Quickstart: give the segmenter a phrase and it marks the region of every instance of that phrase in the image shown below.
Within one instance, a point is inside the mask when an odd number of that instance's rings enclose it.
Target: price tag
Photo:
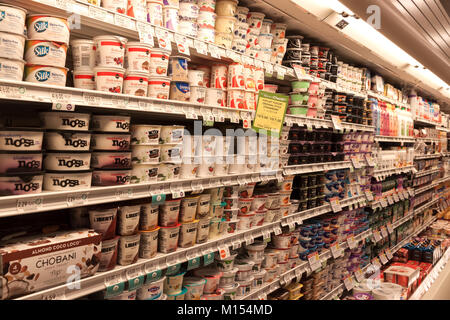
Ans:
[[[173,200],[174,199],[182,198],[186,195],[185,194],[184,190],[182,190],[182,184],[180,183],[171,183],[170,186],[170,188]]]
[[[404,198],[404,199],[408,199],[409,197],[409,195],[407,191],[405,190],[402,191]]]
[[[336,213],[342,211],[342,208],[338,198],[334,198],[336,199],[330,199],[330,201],[331,207],[333,212]]]
[[[240,121],[240,116],[239,112],[233,111],[229,111],[228,116],[230,120],[231,123],[239,123]]]
[[[387,229],[389,233],[389,234],[393,234],[394,233],[394,229],[391,223],[387,223]]]
[[[41,197],[36,197],[38,198],[33,198],[21,199],[17,200],[16,204],[16,208],[18,212],[29,212],[38,210],[42,209],[43,205],[43,198]]]
[[[249,234],[250,235],[246,235],[244,236],[245,242],[246,245],[250,245],[250,244],[254,243],[254,239],[253,235]]]
[[[362,167],[358,160],[354,157],[351,157],[351,161],[354,168],[357,169],[361,168]]]
[[[144,283],[144,276],[141,269],[142,268],[136,268],[128,269],[126,272],[126,276],[128,280],[128,290],[130,291],[135,290],[141,287]]]
[[[262,69],[264,69],[264,62],[262,60],[254,58],[256,59],[254,59],[255,67]]]
[[[186,106],[182,108],[184,113],[186,117],[186,119],[192,119],[196,120],[198,119],[198,115],[194,107]]]
[[[220,59],[221,59],[221,57],[219,49],[216,45],[208,44],[208,50],[213,58]]]
[[[279,226],[277,226],[273,228],[275,235],[278,235],[282,233],[281,227]]]
[[[154,270],[156,271],[148,272],[147,274],[145,284],[150,283],[159,280],[162,276],[162,270]]]
[[[200,265],[200,257],[194,257],[196,258],[188,259],[188,260],[187,271],[198,268]],[[211,254],[212,256],[212,253]]]
[[[121,276],[121,275],[117,274],[116,275],[110,276],[105,278],[105,283],[106,289],[105,298],[116,296],[120,294],[124,291],[125,285]]]
[[[41,297],[41,300],[66,300],[65,293],[65,289],[60,289],[58,290],[52,290],[52,292],[43,294]]]
[[[373,235],[375,243],[376,243],[382,240],[382,237],[380,231],[376,230],[374,230],[373,233]]]
[[[347,242],[348,246],[350,249],[354,249],[357,248],[358,243],[357,242],[354,237],[355,236],[350,236],[352,237],[347,238]]]
[[[320,268],[321,266],[321,264],[318,253],[316,251],[315,253],[308,255],[308,260],[311,270],[314,271]]]
[[[383,238],[387,238],[388,237],[388,233],[386,227],[382,226],[380,230],[381,230],[381,234]]]
[[[209,265],[214,262],[214,253],[212,252],[204,255],[203,256],[203,265],[205,266]]]
[[[359,267],[354,273],[354,275],[356,279],[358,282],[362,282],[364,279],[364,275],[361,269]]]
[[[241,247],[241,243],[238,239],[238,241],[234,241],[232,244],[232,249],[235,250],[236,250]]]
[[[388,206],[388,204],[385,198],[381,198],[379,201],[382,207],[384,208]]]
[[[334,129],[337,130],[343,130],[341,119],[340,120],[339,116],[333,115],[331,115],[331,119],[333,124]]]
[[[89,93],[83,92],[83,96],[84,104],[90,106],[98,106],[102,105],[102,98],[101,96]]]
[[[255,60],[251,57],[243,55],[241,58],[243,63],[247,65],[254,66],[255,64]]]
[[[341,256],[343,252],[344,251],[340,248],[339,243],[337,243],[330,246],[331,252],[332,255],[334,259],[335,259]]]
[[[52,102],[52,110],[61,111],[75,111],[75,105],[71,103],[58,102],[54,102],[53,104]]]
[[[405,200],[405,198],[403,192],[398,192],[397,195],[401,201]]]
[[[223,245],[219,247],[218,248],[219,255],[222,260],[228,258],[230,255],[230,251],[228,246],[227,245]]]
[[[369,155],[365,155],[366,163],[367,161],[368,166],[373,167],[375,166],[375,164],[372,157]]]
[[[273,75],[274,71],[274,69],[273,64],[272,64],[268,62],[263,62],[264,70],[265,68],[265,72],[270,78]]]
[[[394,195],[393,193],[393,198],[395,202],[399,202],[400,201],[399,197],[397,193],[395,193]]]
[[[177,263],[176,264],[177,258],[174,256],[175,261],[167,262],[168,266],[166,271],[166,275],[174,275],[178,273],[181,267],[181,263]],[[171,265],[172,263],[176,263],[175,264]],[[168,258],[167,260],[169,260]]]
[[[88,16],[91,18],[98,20],[105,21],[105,22],[109,22],[111,21],[107,21],[108,12],[103,9],[98,8],[94,6],[89,6]]]
[[[349,277],[344,278],[344,284],[345,288],[349,291],[353,289],[353,277],[351,276],[347,276]]]
[[[385,250],[385,254],[388,260],[391,260],[393,257],[393,255],[390,249],[389,248]]]
[[[127,29],[136,30],[136,25],[134,21],[126,16],[119,14],[116,13],[114,16],[114,21],[115,25],[122,27]]]
[[[382,265],[381,264],[378,258],[376,256],[371,262],[374,267],[378,269],[380,269]]]
[[[190,51],[189,47],[187,43],[188,42],[186,37],[180,34],[176,33],[174,37],[178,52],[185,55],[190,56]]]
[[[303,274],[302,270],[298,268],[299,269],[295,269],[295,275],[297,282],[300,282]]]
[[[128,188],[124,189],[120,189],[116,190],[116,199],[119,199],[117,200],[132,198],[133,196],[133,189],[131,188]]]
[[[150,26],[141,22],[137,22],[138,25],[137,26],[138,29],[140,42],[143,43],[150,45],[152,47],[154,47],[154,29]]]
[[[169,51],[173,50],[172,49],[171,41],[173,37],[171,33],[168,33],[170,32],[157,27],[155,28],[155,32],[158,42],[159,49],[160,48],[165,49]]]
[[[394,201],[391,195],[388,195],[387,197],[387,201],[389,205],[393,205],[394,203]]]
[[[296,64],[292,65],[293,68],[296,76],[298,80],[304,79],[306,75],[306,71],[299,65]]]
[[[156,205],[160,205],[164,203],[166,199],[166,195],[164,194],[156,194],[158,195],[153,195],[152,198],[152,203]]]
[[[408,188],[408,193],[410,197],[413,197],[414,195],[414,190],[410,188]]]
[[[379,255],[379,258],[382,264],[384,265],[388,263],[388,260],[385,254],[383,253]]]
[[[263,241],[266,242],[266,243],[271,241],[271,236],[269,231],[265,230],[263,232]]]
[[[83,193],[75,193],[67,195],[67,206],[70,207],[76,205],[83,205],[87,204],[88,200],[89,193],[87,192]]]
[[[275,65],[274,68],[274,72],[278,73],[277,74],[277,79],[282,80],[284,80],[286,72],[286,68],[283,67],[279,65]]]
[[[374,200],[373,195],[371,191],[365,191],[364,193],[367,200],[368,201],[370,202]]]
[[[208,47],[206,42],[201,41],[194,39],[194,48],[196,49],[197,53],[204,55],[208,55]]]

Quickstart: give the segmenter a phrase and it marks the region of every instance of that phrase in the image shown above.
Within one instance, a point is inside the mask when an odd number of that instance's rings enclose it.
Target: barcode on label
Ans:
[[[90,63],[90,55],[88,54],[82,54],[81,59],[81,65],[86,66],[84,65],[89,65]]]

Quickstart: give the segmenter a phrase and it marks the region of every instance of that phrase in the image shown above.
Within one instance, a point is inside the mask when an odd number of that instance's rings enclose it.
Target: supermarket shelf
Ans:
[[[417,189],[415,190],[415,194],[419,194],[440,185],[440,184],[445,182],[449,180],[450,180],[450,176],[442,178],[437,181],[433,183]]]
[[[437,169],[431,169],[423,171],[420,171],[416,172],[414,176],[415,178],[424,176],[432,174],[437,173],[441,170],[439,168]]]
[[[174,181],[168,181],[105,187],[93,187],[83,190],[55,192],[43,192],[38,194],[0,197],[0,217],[4,217],[31,213],[76,207],[119,201],[143,198],[183,191],[184,193],[192,191],[199,191],[224,185],[241,185],[252,182],[268,181],[277,178],[281,178],[281,171],[273,171],[265,173],[253,173],[233,174],[208,178],[185,179],[181,179]]]
[[[382,179],[383,180],[387,177],[396,174],[407,173],[412,172],[415,170],[414,166],[405,166],[407,167],[398,168],[382,169],[374,170],[373,174],[372,176],[378,180],[378,179]]]
[[[375,142],[382,142],[401,143],[415,143],[415,138],[413,137],[396,137],[386,136],[376,135],[375,138]]]
[[[352,163],[349,161],[343,161],[339,162],[335,162],[315,163],[299,165],[285,166],[284,169],[284,175],[292,175],[305,173],[325,171],[328,170],[347,169],[352,167]]]
[[[72,112],[78,106],[101,108],[102,110],[106,110],[141,114],[146,113],[159,114],[167,118],[168,114],[184,118],[191,119],[203,118],[209,120],[224,122],[226,118],[231,120],[230,121],[239,123],[240,119],[253,119],[254,114],[254,110],[241,110],[222,107],[211,106],[202,104],[135,96],[90,90],[79,89],[70,87],[65,87],[46,85],[35,83],[20,81],[0,80],[0,99],[54,104],[59,103],[66,105],[69,104],[73,106]]]
[[[385,202],[381,199],[376,200],[372,201],[370,205],[372,209],[382,208],[384,203],[384,206],[388,206],[389,205],[388,198],[391,198],[394,203],[399,201],[403,200],[400,198],[400,196],[398,201],[396,201],[395,197],[393,195],[389,195],[391,196],[384,197]],[[408,190],[402,190],[396,193],[398,197],[400,193],[403,197],[403,199],[408,199],[411,197],[410,193],[415,194],[414,190],[410,188],[406,189]]]
[[[429,290],[432,285],[446,265],[450,258],[450,248],[447,248],[447,249],[439,261],[434,265],[432,270],[422,282],[413,294],[409,299],[410,300],[420,300],[423,295]]]
[[[440,152],[439,154],[423,155],[415,155],[414,158],[416,160],[431,159],[438,158],[442,157],[442,155]]]
[[[285,121],[286,125],[291,126],[294,124],[301,126],[320,128],[334,128],[333,124],[331,120],[315,118],[308,117],[297,115],[291,115],[287,114],[285,117]],[[374,127],[360,124],[356,124],[345,122],[341,122],[344,131],[363,131],[374,132]]]
[[[401,107],[406,107],[407,105],[409,109],[409,104],[393,99],[387,97],[381,94],[379,94],[373,91],[369,90],[367,94],[368,94],[369,97],[374,97],[380,100],[391,103],[392,104],[397,105]]]
[[[442,126],[437,126],[436,129],[442,131],[446,131],[444,132],[450,133],[450,128],[440,127]]]
[[[418,214],[429,208],[434,205],[439,201],[439,198],[435,199],[418,208],[414,209],[414,214]]]
[[[417,139],[417,141],[421,142],[425,142],[425,143],[429,142],[433,142],[437,143],[441,140],[440,139],[432,138],[423,137],[419,137],[415,139]]]
[[[56,296],[61,300],[67,300],[76,299],[83,296],[106,289],[107,286],[124,282],[137,277],[151,273],[157,270],[162,270],[168,267],[182,263],[194,258],[198,258],[204,255],[218,251],[218,247],[231,246],[239,246],[243,243],[247,243],[247,238],[254,238],[262,236],[266,232],[273,232],[280,227],[280,222],[278,221],[248,230],[238,231],[225,237],[207,242],[207,243],[195,245],[189,248],[178,248],[175,252],[166,254],[158,253],[154,258],[148,259],[139,259],[136,263],[126,266],[122,266],[118,265],[112,270],[104,272],[98,272],[94,275],[68,284],[64,284],[24,296],[18,298],[15,300],[45,300],[47,297]],[[79,287],[81,289],[70,289],[68,285]]]
[[[431,121],[427,119],[419,118],[414,118],[414,122],[418,124],[432,126],[436,126],[439,125],[435,122]]]

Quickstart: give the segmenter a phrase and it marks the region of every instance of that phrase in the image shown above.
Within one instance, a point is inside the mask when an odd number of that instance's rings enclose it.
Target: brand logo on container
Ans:
[[[79,181],[77,180],[67,179],[61,180],[57,179],[53,179],[53,185],[55,186],[59,186],[64,188],[67,187],[74,187],[80,185]]]
[[[116,182],[122,184],[124,184],[130,181],[130,176],[116,176]]]
[[[39,33],[41,33],[47,30],[48,26],[48,22],[46,21],[37,21],[34,26],[34,30]]]
[[[49,52],[49,48],[48,46],[40,45],[41,46],[36,46],[34,50],[34,54],[39,57],[43,57],[47,55]]]
[[[36,72],[35,76],[36,80],[40,82],[44,82],[50,79],[50,75],[51,75],[50,71],[42,70],[37,72]]]
[[[4,21],[5,15],[5,11],[0,11],[0,23],[3,19]]]
[[[18,191],[23,191],[27,192],[31,191],[35,191],[39,188],[39,184],[37,183],[27,183],[29,184],[17,183],[19,184],[15,184],[15,190]]]

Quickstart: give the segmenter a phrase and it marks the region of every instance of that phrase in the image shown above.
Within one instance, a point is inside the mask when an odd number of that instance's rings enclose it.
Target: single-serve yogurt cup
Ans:
[[[220,279],[222,276],[222,272],[216,270],[211,268],[201,268],[203,269],[198,269],[194,270],[194,275],[198,277],[200,277],[206,279],[206,282],[203,291],[205,294],[213,293],[217,290],[219,285]]]
[[[140,183],[157,182],[159,168],[159,164],[133,164],[133,166],[131,172],[131,183],[133,184]]]
[[[169,51],[162,49],[154,48],[151,50],[150,59],[150,66],[149,70],[150,72],[150,76],[161,76],[166,77],[167,75],[168,70],[169,66],[169,59],[170,53]]]
[[[245,280],[250,277],[252,273],[252,269],[255,263],[253,261],[246,259],[236,259],[234,265],[238,270],[236,274],[236,280],[241,281]]]
[[[126,14],[127,12],[127,0],[101,0],[101,3],[102,7],[108,10],[112,10],[111,11],[123,14]]]
[[[162,1],[152,0],[147,0],[147,21],[153,25],[162,27],[163,25],[163,5]]]
[[[166,181],[175,180],[179,179],[181,164],[171,163],[160,163],[159,167],[158,180],[159,181]]]
[[[181,223],[179,238],[179,246],[183,248],[191,247],[195,244],[196,240],[197,231],[198,225],[199,220],[193,220],[195,221]]]
[[[89,67],[83,67],[81,68],[75,69],[73,72],[73,77],[74,87],[80,89],[91,90],[95,90],[96,83],[95,82],[95,74],[93,70]]]
[[[164,27],[167,29],[177,32],[179,31],[178,28],[179,18],[178,11],[179,11],[178,7],[170,6],[164,6],[163,9],[163,15]]]
[[[185,82],[171,82],[170,88],[169,99],[178,101],[182,101],[186,102],[190,100],[190,88],[189,83]]]
[[[219,255],[216,253],[215,257],[216,267],[219,271],[227,272],[233,270],[234,268],[234,261],[237,255],[236,253],[232,254],[228,257],[224,259],[221,259]]]
[[[190,86],[190,96],[189,100],[190,102],[195,103],[204,104],[206,99],[206,87],[196,86]]]
[[[174,275],[166,275],[164,283],[164,293],[168,294],[169,295],[175,295],[180,293],[184,290],[182,286],[185,273],[186,272],[180,272]]]
[[[158,245],[158,241],[159,227],[156,227],[155,229],[147,231],[139,231],[139,232],[141,236],[140,240],[139,253],[139,257],[145,259],[149,259],[154,257],[157,253]]]
[[[115,237],[115,238],[108,240],[103,240],[102,243],[101,255],[99,264],[99,268],[98,271],[102,272],[112,270],[117,265],[118,245],[119,237]]]
[[[132,160],[133,164],[158,164],[160,160],[161,146],[159,145],[132,145]]]
[[[182,144],[165,144],[161,146],[161,161],[163,162],[180,163],[182,159],[182,150],[183,152]]]
[[[155,125],[132,125],[131,128],[132,137],[131,141],[133,145],[152,145],[159,144],[160,142],[161,126]]]
[[[142,287],[137,290],[137,299],[140,300],[154,300],[163,295],[163,289],[165,278],[164,276],[156,281],[145,283]]]
[[[175,126],[162,126],[161,128],[160,143],[167,144],[178,144],[183,142],[184,131],[184,127],[183,126],[179,126],[173,125]]]
[[[123,93],[129,95],[139,96],[146,97],[148,90],[148,72],[143,72],[127,71],[124,77],[123,84]]]
[[[96,66],[108,67],[123,68],[124,64],[125,48],[126,42],[127,44],[127,39],[119,36],[109,35],[102,36],[98,36],[93,38],[95,48],[96,58]]]
[[[127,42],[125,49],[125,68],[129,71],[146,72],[148,77],[150,65],[150,56],[152,48],[149,44],[138,42]]]
[[[206,279],[199,277],[185,277],[183,281],[183,285],[187,290],[185,297],[185,300],[200,300],[200,298],[203,294],[204,287],[207,281]]]
[[[238,215],[239,222],[238,225],[238,230],[248,230],[252,228],[255,214],[253,211],[253,213],[245,214]]]
[[[235,267],[234,267],[231,269],[226,271],[222,271],[223,273],[219,283],[220,288],[221,287],[235,283],[235,281],[236,273],[237,273],[239,269]]]

